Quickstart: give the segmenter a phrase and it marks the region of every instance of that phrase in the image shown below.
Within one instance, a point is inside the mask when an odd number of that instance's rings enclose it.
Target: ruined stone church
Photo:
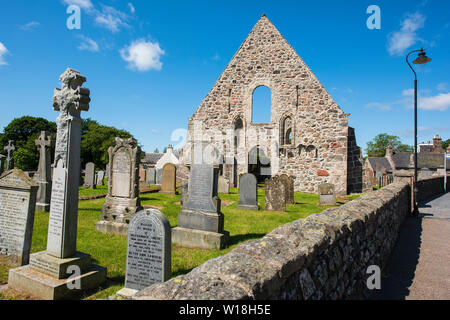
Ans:
[[[239,174],[250,172],[254,173],[260,181],[273,175],[285,173],[294,176],[295,191],[299,192],[316,193],[319,184],[326,182],[333,183],[337,194],[342,195],[362,191],[362,171],[361,152],[356,143],[354,129],[348,126],[349,113],[344,113],[302,59],[264,14],[253,28],[217,81],[189,120],[188,125],[188,143],[192,141],[194,127],[200,122],[203,132],[210,130],[219,131],[225,136],[229,131],[233,132],[233,138],[226,138],[221,141],[211,138],[223,156],[220,171],[233,185],[237,186]],[[260,123],[254,121],[253,96],[255,89],[262,86],[267,87],[270,91],[270,122]],[[184,155],[187,150],[187,144],[183,150]]]

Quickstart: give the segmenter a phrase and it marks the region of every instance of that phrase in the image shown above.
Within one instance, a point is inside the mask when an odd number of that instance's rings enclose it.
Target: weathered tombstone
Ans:
[[[7,156],[6,163],[7,161],[6,170],[10,170],[14,168],[14,163],[13,152],[15,151],[14,140],[9,140],[8,145],[8,146],[3,147],[5,148],[3,149],[7,151]]]
[[[0,154],[0,175],[2,174],[4,170],[5,162],[6,157],[4,155]]]
[[[184,204],[188,199],[188,182],[182,182],[180,188],[180,205],[182,208]]]
[[[96,288],[106,281],[106,268],[91,264],[91,256],[77,251],[76,246],[78,207],[78,197],[80,162],[81,128],[82,124],[80,113],[89,109],[89,90],[80,86],[87,80],[77,71],[69,68],[61,75],[62,89],[55,89],[53,100],[53,106],[54,110],[60,111],[57,121],[57,133],[55,151],[55,162],[52,187],[47,245],[47,250],[31,254],[29,265],[9,270],[8,286],[14,290],[23,291],[40,299],[55,300],[78,296],[83,292]],[[70,276],[76,275],[76,285]]]
[[[285,184],[286,196],[286,203],[289,204],[294,204],[294,184],[293,177],[286,174],[282,174],[279,176],[281,181]]]
[[[161,188],[160,192],[164,193],[168,193],[175,194],[176,192],[176,166],[171,163],[167,163],[163,166],[162,171],[162,179]]]
[[[162,169],[156,169],[156,183],[157,185],[161,185],[162,181]]]
[[[147,167],[146,172],[147,170],[146,175],[147,184],[151,185],[156,183],[156,172],[155,168],[148,168]]]
[[[29,263],[29,259],[32,237],[35,210],[36,194],[39,186],[29,178],[20,170],[13,169],[1,175],[0,180],[0,263],[12,266],[21,266]]]
[[[139,182],[146,182],[146,169],[141,163],[139,166]]]
[[[225,178],[226,177],[220,175],[218,181],[218,193],[220,193],[229,194],[229,190],[230,186],[229,180]]]
[[[236,209],[255,210],[259,209],[258,203],[257,192],[257,180],[254,175],[250,173],[245,173],[247,174],[242,174],[239,178],[239,201]]]
[[[99,170],[101,171],[98,171],[97,175],[96,184],[102,186],[104,185],[104,181],[105,173],[103,170]]]
[[[120,296],[130,297],[138,291],[156,283],[164,282],[170,279],[171,273],[171,228],[168,219],[159,211],[155,209],[146,209],[136,213],[131,220],[128,230],[127,255],[125,277],[125,287],[117,293]]]
[[[95,179],[95,164],[91,162],[87,162],[85,168],[85,176],[84,187],[87,188],[95,189],[96,188]]]
[[[220,212],[221,202],[217,194],[218,174],[218,166],[210,164],[193,164],[190,169],[188,187],[189,191],[188,198],[178,216],[178,226],[172,229],[172,241],[180,246],[193,248],[216,249],[222,249],[225,245],[229,236],[229,232],[224,230],[224,215]]]
[[[269,179],[265,179],[265,210],[270,211],[286,211],[286,196],[287,194],[286,189],[286,185],[283,181],[279,176],[274,176]]]
[[[50,148],[54,148],[55,141],[50,139],[49,133],[45,131],[41,131],[39,138],[35,141],[35,145],[38,147],[40,156],[39,159],[38,171],[34,177],[33,180],[38,183],[39,187],[37,195],[36,209],[42,211],[48,212],[50,209],[51,183],[51,161]]]
[[[108,150],[109,155],[108,192],[105,203],[102,208],[102,220],[96,223],[96,229],[101,232],[119,234],[127,234],[128,224],[135,213],[142,209],[139,197],[139,178],[138,174],[139,166],[139,157],[140,149],[137,145],[137,141],[132,138],[126,139],[115,137],[115,146],[111,146]]]
[[[326,206],[335,205],[336,203],[336,198],[334,190],[334,185],[330,183],[323,183],[318,186],[319,201],[319,205],[328,205]]]

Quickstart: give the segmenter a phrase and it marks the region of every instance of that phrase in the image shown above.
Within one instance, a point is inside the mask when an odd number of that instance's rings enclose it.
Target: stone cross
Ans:
[[[14,142],[13,140],[9,140],[8,145],[8,146],[3,147],[5,148],[3,149],[7,151],[7,157],[6,162],[7,160],[7,165],[6,170],[10,170],[13,169],[14,165],[13,153],[15,150]]]
[[[48,211],[50,207],[51,179],[51,161],[50,148],[53,148],[56,142],[50,138],[49,133],[45,131],[41,131],[39,138],[35,140],[35,144],[38,148],[40,153],[38,169],[37,173],[34,177],[34,179],[39,185],[39,187],[36,206],[37,210]]]
[[[54,169],[52,187],[47,246],[47,254],[60,258],[72,257],[76,252],[76,246],[79,186],[80,158],[81,130],[82,120],[80,116],[81,111],[89,111],[90,90],[81,86],[87,79],[76,70],[68,68],[60,77],[63,88],[54,90],[53,109],[60,112],[57,118],[57,133],[55,151]]]

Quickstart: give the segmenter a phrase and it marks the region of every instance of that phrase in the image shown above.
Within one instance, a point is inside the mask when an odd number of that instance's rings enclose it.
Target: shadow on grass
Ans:
[[[265,236],[267,234],[263,233],[250,233],[248,234],[242,234],[234,235],[230,236],[230,239],[228,243],[228,246],[236,245],[236,244],[250,240],[256,240],[261,238]]]

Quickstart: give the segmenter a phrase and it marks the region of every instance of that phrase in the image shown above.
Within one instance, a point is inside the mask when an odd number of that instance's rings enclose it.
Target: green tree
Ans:
[[[445,140],[447,141],[442,141],[442,146],[445,151],[449,146],[450,144],[450,139]]]
[[[157,148],[155,148],[154,153],[159,153],[159,149]]]
[[[4,132],[0,137],[1,152],[6,156],[6,151],[2,148],[7,145],[9,140],[14,140],[16,149],[13,156],[14,158],[14,166],[20,169],[29,171],[37,169],[39,158],[38,152],[34,142],[39,136],[41,131],[48,131],[53,139],[56,137],[56,123],[39,117],[23,116],[24,117],[17,118],[13,120],[4,128]]]
[[[129,138],[133,137],[129,132],[112,127],[99,124],[97,121],[89,119],[84,120],[82,128],[81,149],[82,167],[84,167],[87,162],[93,162],[99,168],[105,168],[105,167],[109,160],[108,152],[107,151],[109,147],[114,145],[114,137]]]
[[[384,157],[386,153],[386,149],[390,141],[393,148],[394,152],[413,152],[413,147],[405,144],[402,144],[399,137],[393,135],[389,135],[385,133],[381,133],[376,136],[373,140],[368,142],[366,150],[368,157]]]

